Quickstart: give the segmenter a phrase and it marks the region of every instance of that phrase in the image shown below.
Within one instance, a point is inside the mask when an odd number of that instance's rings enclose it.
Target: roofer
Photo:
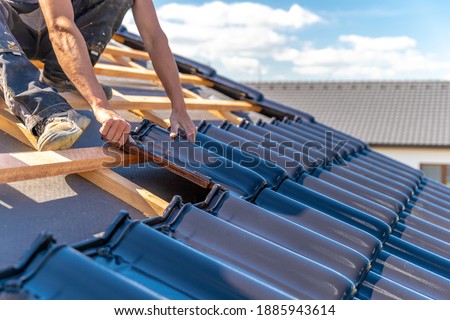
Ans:
[[[177,70],[167,39],[159,24],[153,3],[148,0],[0,0],[0,89],[6,104],[15,116],[23,122],[27,129],[38,137],[38,150],[57,150],[70,148],[89,124],[90,119],[77,113],[57,92],[77,90],[88,102],[96,119],[101,125],[100,133],[105,140],[121,145],[127,141],[130,130],[130,124],[110,108],[108,100],[113,95],[110,87],[100,85],[93,71],[93,67],[116,31],[120,26],[127,11],[131,8],[137,26],[146,47],[151,56],[154,67],[172,103],[171,124],[171,136],[175,136],[179,129],[183,129],[191,143],[195,138],[195,127],[186,111]],[[28,59],[41,60],[45,65],[42,74]]]

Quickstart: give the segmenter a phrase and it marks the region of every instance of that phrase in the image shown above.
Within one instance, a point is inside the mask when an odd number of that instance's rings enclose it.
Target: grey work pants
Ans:
[[[71,109],[70,105],[51,87],[40,81],[40,72],[28,59],[40,60],[45,64],[44,75],[52,81],[68,80],[57,60],[53,50],[41,11],[38,5],[24,4],[16,5],[0,0],[0,91],[6,104],[15,116],[19,118],[31,132],[39,136],[45,119],[54,113]],[[86,42],[91,60],[92,66],[96,63],[107,44],[120,26],[125,15],[133,4],[135,0],[72,0],[75,22]]]

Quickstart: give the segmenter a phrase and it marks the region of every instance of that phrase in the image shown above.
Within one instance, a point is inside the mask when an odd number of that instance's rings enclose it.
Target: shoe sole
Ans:
[[[44,141],[38,141],[38,151],[50,151],[63,150],[71,148],[81,135],[83,130],[79,130],[79,131],[66,135],[60,137],[56,137],[61,134],[57,130],[52,134],[48,135]]]

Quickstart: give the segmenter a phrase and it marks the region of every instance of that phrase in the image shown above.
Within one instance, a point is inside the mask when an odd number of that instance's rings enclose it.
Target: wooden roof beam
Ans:
[[[159,77],[157,75],[155,71],[150,70],[146,70],[129,67],[105,64],[101,63],[97,63],[94,68],[95,73],[98,75],[114,77],[122,77],[135,79],[142,80],[159,81]],[[179,74],[181,83],[185,84],[189,84],[204,85],[210,87],[214,86],[212,82],[204,79],[195,75]]]
[[[124,48],[116,46],[110,45],[108,45],[105,49],[104,53],[102,54],[109,54],[115,56],[127,57],[132,59],[141,60],[147,61],[151,59],[148,53],[144,51],[134,49],[130,48]]]
[[[119,149],[111,147],[92,147],[90,148],[84,148],[55,151],[49,151],[39,152],[35,151],[14,153],[8,153],[0,154],[0,184],[6,183],[60,175],[77,173],[95,170],[99,170],[138,163],[140,158],[136,155],[130,155]]]
[[[0,100],[0,130],[5,132],[12,136],[16,139],[32,148],[37,149],[37,140],[35,136],[27,130],[23,124],[19,122],[17,118],[9,112],[3,108],[5,107],[4,102]]]
[[[170,110],[172,105],[170,99],[167,97],[151,96],[138,96],[115,94],[109,102],[112,109],[121,110]],[[260,111],[261,108],[244,101],[226,100],[211,100],[205,99],[185,98],[185,102],[188,110],[208,110],[231,111]],[[91,110],[88,104],[81,96],[71,93],[62,93],[62,95],[74,109],[83,110]]]

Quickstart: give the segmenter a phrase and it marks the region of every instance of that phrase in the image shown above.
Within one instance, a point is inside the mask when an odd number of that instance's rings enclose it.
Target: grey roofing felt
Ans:
[[[424,146],[450,146],[450,82],[444,81],[395,81],[351,82],[254,82],[248,84],[261,91],[266,97],[302,110],[314,115],[317,121],[325,124],[359,138],[373,145]]]

